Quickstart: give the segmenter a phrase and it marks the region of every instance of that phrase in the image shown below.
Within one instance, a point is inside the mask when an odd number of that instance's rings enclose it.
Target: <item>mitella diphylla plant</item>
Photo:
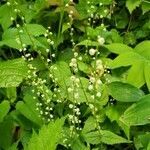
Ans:
[[[149,135],[147,123],[150,123],[146,116],[149,116],[149,96],[146,95],[149,88],[149,81],[147,70],[144,77],[137,84],[132,83],[131,72],[136,70],[135,63],[142,65],[149,64],[149,58],[145,57],[144,50],[136,53],[131,47],[135,47],[136,42],[148,37],[147,31],[148,25],[144,24],[142,28],[145,32],[145,36],[140,36],[140,32],[136,32],[138,25],[135,25],[135,29],[136,39],[133,38],[134,33],[129,31],[134,29],[131,25],[134,15],[128,19],[135,6],[140,6],[139,2],[131,7],[129,3],[130,0],[120,2],[112,0],[81,0],[77,1],[69,0],[38,0],[32,1],[18,0],[1,1],[0,11],[1,39],[0,44],[2,51],[0,54],[0,76],[3,80],[0,83],[0,98],[4,100],[0,104],[0,108],[2,108],[2,116],[0,110],[0,135],[10,135],[0,139],[0,149],[9,150],[16,149],[35,150],[90,150],[125,149],[133,149],[138,147],[137,141],[141,141]],[[145,128],[140,131],[141,135],[135,134],[140,132],[138,125],[145,125]],[[145,109],[145,114],[140,110],[141,102]],[[146,15],[147,11],[143,1],[141,4]],[[137,126],[137,128],[130,133],[130,126]],[[141,20],[147,19],[142,13]],[[144,45],[146,48],[149,43],[148,41]],[[137,60],[132,65],[132,59]],[[142,113],[136,115],[137,110]],[[129,53],[129,59],[125,54]],[[146,131],[148,135],[143,135]],[[146,89],[144,92],[140,89]],[[143,105],[142,101],[146,102]]]

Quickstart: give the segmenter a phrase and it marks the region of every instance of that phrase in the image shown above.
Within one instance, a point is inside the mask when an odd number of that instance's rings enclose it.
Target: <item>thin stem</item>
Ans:
[[[56,47],[56,56],[58,52],[58,46],[61,34],[62,24],[63,22],[64,10],[63,8],[60,14],[60,18],[58,30],[57,40]]]

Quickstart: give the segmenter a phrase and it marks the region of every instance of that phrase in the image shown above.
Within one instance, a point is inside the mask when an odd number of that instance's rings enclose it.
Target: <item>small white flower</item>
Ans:
[[[92,56],[95,55],[95,54],[97,50],[92,48],[89,50],[89,54]]]
[[[46,49],[46,52],[49,53],[51,51],[48,49]]]
[[[78,55],[78,53],[76,51],[74,54],[74,57],[77,57]]]
[[[100,6],[104,5],[102,4],[104,3],[99,3]]]
[[[109,11],[106,9],[105,8],[104,13],[107,13]]]
[[[68,13],[73,14],[73,11],[72,10]]]
[[[11,17],[11,21],[15,20],[14,19],[14,17]]]
[[[94,83],[95,82],[95,78],[94,77],[90,77],[90,82]]]
[[[50,114],[50,118],[53,118],[53,116],[54,115]]]
[[[105,16],[101,15],[100,14],[100,18],[103,18]]]
[[[104,38],[99,36],[98,39],[99,44],[102,45],[105,43],[105,39]]]
[[[66,4],[65,7],[68,7],[69,5],[70,4]]]
[[[72,109],[74,107],[73,104],[69,104],[69,108]]]
[[[93,90],[93,85],[89,85],[88,88],[89,91]]]
[[[10,6],[10,2],[7,2],[7,5]]]
[[[94,107],[94,105],[93,104],[89,104],[90,109],[93,109]]]
[[[15,26],[18,28],[21,26],[18,24]]]
[[[101,97],[101,93],[99,91],[96,95],[97,97]]]
[[[55,57],[55,54],[52,54],[52,57]]]
[[[71,76],[70,79],[73,81],[75,81],[76,77],[75,76]]]
[[[78,99],[79,97],[79,93],[75,93],[74,96],[75,99]]]
[[[73,91],[73,89],[69,87],[68,90],[69,93]]]

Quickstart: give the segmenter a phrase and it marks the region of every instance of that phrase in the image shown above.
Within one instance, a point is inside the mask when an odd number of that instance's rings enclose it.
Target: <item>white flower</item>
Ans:
[[[102,65],[102,60],[97,60],[96,62],[96,66],[101,65]]]
[[[81,61],[82,60],[82,56],[81,55],[78,59]]]
[[[105,8],[104,13],[107,13],[107,9],[106,10]]]
[[[90,109],[93,109],[94,107],[94,105],[93,104],[89,104]]]
[[[76,51],[74,54],[74,57],[77,57],[78,55],[78,53]]]
[[[7,5],[10,6],[10,2],[7,2]]]
[[[70,79],[73,81],[75,81],[76,77],[75,76],[71,76]]]
[[[89,91],[93,90],[93,85],[89,85],[88,87]]]
[[[46,49],[46,52],[49,53],[51,51],[48,49]]]
[[[73,104],[69,104],[69,108],[72,109],[73,108]]]
[[[99,91],[96,95],[97,97],[101,97],[101,93]]]
[[[73,89],[69,87],[68,90],[69,93],[73,91]]]
[[[95,78],[94,77],[90,77],[90,82],[94,83],[95,82]]]
[[[52,54],[52,57],[55,57],[55,54]]]
[[[78,99],[79,97],[79,93],[75,93],[74,96],[75,99]]]
[[[11,21],[15,20],[14,19],[14,17],[11,17]]]
[[[103,45],[105,43],[105,39],[103,37],[99,36],[98,37],[98,41],[100,45]]]
[[[89,51],[89,53],[91,56],[95,55],[96,51],[95,49],[91,48]]]

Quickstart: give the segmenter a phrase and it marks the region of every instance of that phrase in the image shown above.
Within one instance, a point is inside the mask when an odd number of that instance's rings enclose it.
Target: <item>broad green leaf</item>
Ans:
[[[143,14],[149,11],[150,11],[150,5],[149,1],[142,1],[142,6]]]
[[[82,131],[83,134],[91,131],[96,129],[96,122],[95,118],[91,117],[89,117],[86,121],[84,127]]]
[[[117,54],[120,54],[128,52],[132,52],[133,49],[130,47],[124,44],[118,43],[113,43],[109,45],[105,45],[106,48],[110,51]]]
[[[113,105],[108,107],[106,110],[106,114],[108,118],[109,118],[111,122],[116,121],[118,124],[123,130],[128,138],[129,140],[130,136],[129,138],[130,133],[130,129],[126,124],[122,123],[119,119],[120,117],[128,107],[129,105],[129,103],[124,104],[126,103],[117,103],[117,105]]]
[[[5,31],[3,34],[2,39],[3,39],[0,45],[2,46],[5,45],[11,47],[15,49],[22,49],[22,47],[21,43],[25,44],[26,45],[31,45],[37,47],[45,48],[45,49],[47,48],[46,45],[45,45],[37,39],[35,38],[45,33],[45,28],[43,26],[36,24],[28,24],[24,27],[20,27],[18,30],[15,28],[10,28],[6,30]],[[18,32],[19,29],[19,34]]]
[[[149,51],[150,45],[150,41],[144,41],[140,43],[134,48],[135,52],[139,53],[141,55],[147,59],[150,60],[150,49]]]
[[[120,136],[118,136],[118,135],[113,133],[113,132],[105,130],[101,130],[102,140],[103,143],[111,145],[114,144],[125,143],[129,143],[131,142],[126,139]]]
[[[13,119],[9,116],[7,116],[7,117],[4,121],[0,123],[0,149],[9,150],[7,149],[11,146],[13,138],[13,132],[15,128]]]
[[[25,63],[24,59],[19,58],[19,59],[10,60],[2,62],[0,62],[0,87],[15,87],[19,85],[22,81],[25,77],[26,79],[28,68],[26,62]]]
[[[141,3],[141,0],[127,0],[126,3],[126,5],[130,13],[132,13],[132,12],[137,6],[138,8]]]
[[[129,66],[139,61],[140,60],[142,60],[142,58],[139,54],[132,52],[128,52],[130,53],[124,53],[120,55],[116,58],[110,63],[110,66],[112,69],[117,68],[124,66]]]
[[[139,150],[144,148],[146,150],[147,147],[150,142],[150,133],[148,132],[144,134],[139,134],[138,137],[137,136],[134,140],[134,142],[136,149],[138,149]]]
[[[135,87],[129,84],[120,82],[113,82],[109,84],[108,87],[110,95],[117,100],[123,102],[135,102],[140,100],[140,98],[145,94],[142,91]]]
[[[39,118],[39,113],[36,109],[36,106],[37,100],[33,98],[35,96],[29,93],[26,93],[24,97],[24,103],[23,101],[19,101],[16,106],[16,109],[24,116],[32,122],[36,124],[37,125],[41,126],[42,125],[42,121],[40,117]]]
[[[147,86],[150,92],[150,61],[149,63],[145,63],[144,66],[144,73]]]
[[[85,134],[84,137],[85,141],[92,144],[98,144],[102,142],[103,143],[110,145],[122,143],[129,143],[131,142],[126,139],[120,136],[117,136],[119,135],[113,133],[113,132],[106,130],[100,130],[100,132],[96,131],[90,132]]]
[[[127,77],[127,81],[128,83],[133,85],[139,88],[139,87],[143,86],[145,82],[144,71],[144,62],[143,61],[139,61],[135,63],[129,70]]]
[[[16,100],[17,96],[17,91],[16,87],[11,87],[6,89],[6,93],[7,97],[10,101],[12,103]]]
[[[10,105],[9,101],[4,100],[4,102],[3,100],[0,104],[0,122],[2,122],[5,116],[6,116],[9,111],[10,107]]]
[[[150,108],[149,110],[150,106],[150,95],[145,95],[147,96],[142,97],[139,101],[128,108],[121,117],[120,120],[126,124],[130,126],[141,125],[149,124],[150,122]]]
[[[58,85],[62,86],[60,87],[65,87],[65,89],[68,83],[68,81],[71,76],[71,72],[69,66],[66,62],[61,61],[59,62],[58,62],[52,66],[51,67],[51,73],[55,76],[53,77],[57,78],[57,81]]]
[[[80,138],[76,138],[72,140],[72,142],[71,146],[72,150],[90,150],[83,144],[85,143],[81,142]]]
[[[24,29],[24,30],[28,32],[28,34],[35,36],[39,36],[45,34],[46,33],[46,29],[41,25],[37,24],[27,24],[23,27]]]
[[[33,133],[33,134],[29,142],[27,148],[26,146],[25,150],[55,150],[60,138],[61,138],[62,131],[62,127],[64,123],[64,119],[58,119],[54,122],[51,122],[47,125],[42,126],[41,130],[40,128],[39,134],[38,134],[34,132]]]
[[[81,61],[78,62],[78,67],[80,71],[82,71],[87,74],[91,73],[90,72],[90,66],[87,64]]]
[[[12,146],[7,149],[9,150],[18,150],[17,145],[18,147],[18,142],[14,143],[13,145],[10,145]]]
[[[147,149],[148,150],[150,150],[150,144],[149,142]]]
[[[11,18],[12,16],[15,20],[16,17],[16,14],[15,13],[12,9],[12,8],[11,4],[9,7],[6,3],[5,5],[1,5],[0,10],[0,23],[5,31],[13,22],[12,23]]]

